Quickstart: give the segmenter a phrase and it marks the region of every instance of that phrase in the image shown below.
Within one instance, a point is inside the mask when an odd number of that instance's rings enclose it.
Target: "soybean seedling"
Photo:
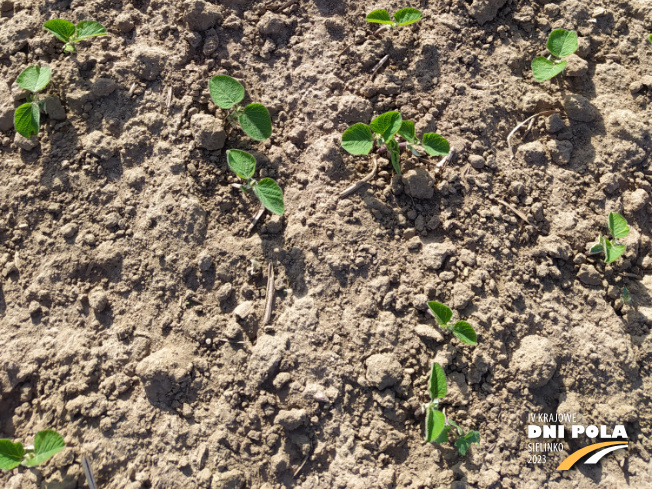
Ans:
[[[33,135],[39,132],[41,112],[44,112],[44,102],[39,101],[39,92],[47,86],[50,80],[51,71],[49,67],[40,67],[35,65],[27,68],[20,73],[16,80],[16,82],[21,88],[30,92],[30,94],[27,98],[27,102],[18,107],[15,111],[14,116],[14,126],[17,132],[28,139]]]
[[[631,295],[629,291],[626,287],[623,287],[621,294],[621,299],[623,303],[623,304],[627,304],[631,303],[632,300]]]
[[[53,19],[44,23],[44,29],[52,33],[58,39],[64,43],[63,51],[66,53],[76,53],[77,51],[74,44],[82,40],[90,37],[103,36],[107,34],[105,27],[95,21],[88,20],[80,21],[76,26],[70,21],[62,19]]]
[[[613,238],[613,242],[600,235],[596,243],[592,245],[588,253],[592,254],[605,253],[605,263],[611,263],[617,260],[626,250],[626,246],[619,243],[618,239],[628,236],[630,230],[624,217],[617,213],[611,212],[608,217],[608,227]]]
[[[406,26],[419,21],[422,17],[422,13],[418,10],[414,8],[402,8],[393,15],[393,21],[386,9],[380,9],[370,12],[366,17],[367,22],[373,23],[384,24],[373,35],[378,35],[384,30],[389,29],[393,29],[400,26]]]
[[[536,81],[541,82],[552,78],[562,72],[567,65],[567,61],[560,59],[572,55],[578,48],[578,43],[577,34],[573,31],[569,31],[562,29],[557,29],[552,31],[547,42],[547,49],[551,54],[546,57],[537,57],[532,62],[533,75]]]
[[[444,329],[450,330],[459,340],[466,344],[473,345],[477,345],[477,337],[474,328],[466,321],[460,320],[453,324],[449,323],[453,314],[451,309],[447,306],[441,303],[434,301],[427,302],[427,304],[431,312],[440,326]]]
[[[439,399],[445,397],[447,392],[446,377],[442,367],[437,363],[433,363],[428,384],[428,389],[430,398],[430,402],[422,405],[422,412],[426,412],[425,433],[425,441],[429,443],[443,443],[448,441],[448,433],[454,427],[458,431],[458,436],[454,443],[462,457],[466,454],[472,443],[476,443],[480,446],[480,437],[479,432],[472,430],[465,433],[463,429],[455,422],[447,417],[444,411],[439,411]]]
[[[10,470],[20,465],[28,467],[34,467],[46,461],[64,448],[65,448],[65,443],[62,436],[54,430],[45,430],[37,433],[34,439],[34,447],[24,447],[21,442],[13,443],[8,439],[0,439],[0,469],[5,470]]]
[[[418,144],[429,156],[447,156],[451,148],[448,142],[444,137],[434,133],[425,133],[422,140],[416,139],[414,122],[402,120],[400,113],[395,111],[389,111],[373,119],[369,125],[358,123],[348,128],[342,135],[342,147],[352,155],[365,155],[370,153],[376,144],[379,153],[388,152],[393,167],[397,174],[401,176],[400,157],[400,148],[408,148],[417,156],[422,156],[417,149]],[[404,139],[405,143],[400,143],[395,139],[397,134]]]
[[[264,178],[258,181],[253,179],[256,167],[256,160],[252,155],[244,151],[234,150],[227,150],[227,160],[230,168],[237,176],[246,182],[243,184],[235,184],[244,192],[251,190],[265,208],[278,215],[282,215],[284,211],[283,192],[277,183],[272,178]]]
[[[261,141],[268,139],[272,133],[271,119],[267,108],[263,105],[259,103],[253,103],[241,108],[239,104],[244,98],[245,94],[244,87],[234,78],[224,75],[216,75],[209,82],[209,89],[211,97],[215,104],[219,107],[226,110],[232,109],[226,118],[234,128],[236,121],[245,133],[254,140]]]

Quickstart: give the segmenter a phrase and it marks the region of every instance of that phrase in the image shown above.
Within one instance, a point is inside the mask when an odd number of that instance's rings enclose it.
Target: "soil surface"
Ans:
[[[425,17],[414,25],[375,37],[364,16],[375,7],[394,11],[408,4],[299,0],[287,2],[119,0],[1,0],[0,39],[0,437],[31,443],[38,429],[57,429],[69,447],[36,471],[19,469],[0,475],[1,487],[64,489],[87,487],[80,458],[90,456],[99,488],[175,488],[641,488],[652,487],[652,233],[652,145],[649,122],[652,118],[652,11],[648,0],[594,1],[439,0],[406,3],[421,9]],[[339,200],[338,193],[371,171],[372,158],[346,154],[339,145],[342,131],[391,109],[416,123],[417,135],[432,130],[446,137],[457,152],[444,168],[436,168],[439,159],[402,155],[403,177],[381,156],[377,175],[358,192]],[[527,443],[556,441],[528,438],[528,414],[574,413],[579,425],[624,425],[630,445],[593,465],[579,464],[570,471],[554,470],[567,455],[601,439],[571,438],[569,422],[562,450],[535,464]],[[262,144],[222,125],[226,114],[209,100],[208,79],[226,73],[244,83],[248,101],[265,103],[272,116],[274,135]],[[421,404],[428,401],[427,378],[433,360],[445,367],[449,390],[440,407],[464,428],[478,430],[482,441],[462,457],[451,443],[425,444]],[[275,178],[285,191],[286,214],[280,218],[266,214],[251,234],[246,230],[259,205],[230,185],[237,180],[224,161],[229,147],[254,153],[260,175]],[[46,90],[48,111],[38,136],[29,141],[15,135],[11,114],[24,96],[14,83],[18,74],[33,63],[52,67],[53,79]],[[529,63],[544,50],[550,30],[561,27],[578,31],[581,46],[563,74],[542,84],[533,81]],[[69,56],[41,24],[50,18],[93,19],[105,24],[110,35],[81,42],[77,54]],[[625,216],[631,228],[625,255],[612,265],[586,252],[588,243],[607,233],[607,214],[613,210]],[[478,331],[478,346],[465,346],[439,327],[426,310],[429,299],[445,303]],[[272,321],[262,324],[270,264],[274,272]],[[506,140],[509,132],[529,115],[554,110],[511,137],[514,158]],[[390,59],[372,75],[373,68],[387,54]]]

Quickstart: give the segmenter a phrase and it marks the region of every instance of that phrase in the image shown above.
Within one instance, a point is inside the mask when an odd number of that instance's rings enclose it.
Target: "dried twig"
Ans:
[[[497,203],[501,204],[511,210],[513,213],[527,224],[531,224],[526,215],[521,212],[513,206],[504,200],[493,197],[490,196],[490,199]]]
[[[274,271],[273,264],[269,262],[268,273],[268,279],[266,291],[266,297],[265,310],[263,320],[263,325],[267,324],[271,321],[273,305],[274,297]]]
[[[622,276],[635,279],[640,280],[642,277],[636,274],[629,272],[622,272]]]
[[[478,90],[484,90],[492,88],[495,88],[502,85],[502,82],[496,82],[498,83],[482,85],[484,84],[473,84],[472,83],[471,88]]]
[[[383,65],[385,63],[386,63],[389,58],[389,55],[385,55],[375,66],[372,70],[371,76],[373,79],[373,77],[376,73]]]
[[[264,205],[261,204],[261,205],[257,213],[254,217],[250,225],[247,230],[248,233],[251,233],[253,229],[256,225],[264,213],[265,209]]]
[[[219,342],[235,344],[245,344],[245,342],[243,341],[239,341],[231,340],[220,338],[213,338],[212,341],[215,342]]]
[[[136,82],[133,82],[129,90],[128,95],[131,97],[133,95],[136,88]]]
[[[533,124],[535,119],[540,116],[546,116],[550,115],[554,113],[559,113],[561,110],[547,110],[549,111],[544,111],[533,115],[521,122],[511,131],[507,137],[507,142],[510,153],[511,153],[510,160],[514,158],[514,152],[511,143],[511,138],[516,132],[520,128],[527,123],[530,123],[528,130],[529,131]]]
[[[90,489],[97,489],[97,485],[95,480],[89,458],[85,457],[82,457],[81,462],[82,467],[86,477],[88,485]]]
[[[351,47],[352,43],[348,43],[339,53],[336,58],[338,58],[343,54]]]
[[[169,110],[171,105],[172,97],[172,87],[169,87],[166,103],[166,107],[168,111]]]
[[[299,3],[299,0],[289,0],[284,3],[278,6],[274,7],[268,7],[267,10],[274,11],[280,11],[296,3]]]
[[[341,199],[349,195],[357,190],[365,184],[375,177],[378,167],[376,156],[374,154],[373,159],[373,168],[371,172],[365,177],[363,179],[352,185],[340,193],[339,198]]]
[[[301,464],[294,473],[293,476],[295,479],[300,472],[309,458],[312,452],[312,444],[311,442],[311,447],[310,449],[304,458],[303,462]]]

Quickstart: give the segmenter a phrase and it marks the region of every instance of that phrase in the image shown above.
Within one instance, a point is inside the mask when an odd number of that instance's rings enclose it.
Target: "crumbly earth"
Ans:
[[[36,471],[19,469],[0,475],[0,486],[14,489],[87,487],[80,459],[89,455],[100,488],[594,488],[652,487],[652,234],[651,108],[652,104],[652,12],[648,0],[596,1],[439,0],[406,3],[421,8],[426,18],[412,26],[374,38],[363,16],[374,7],[395,11],[407,4],[326,0],[208,2],[145,0],[0,1],[0,152],[0,437],[31,443],[38,429],[61,431],[69,447]],[[371,170],[371,158],[345,154],[338,141],[346,127],[392,109],[416,123],[418,134],[433,130],[449,139],[457,155],[440,171],[436,159],[403,155],[403,179],[380,157],[378,174],[359,191],[341,200],[337,194]],[[549,452],[545,463],[531,463],[528,442],[527,431],[529,413],[574,413],[584,425],[625,425],[630,445],[593,464],[558,473],[555,468],[570,453],[599,439],[565,437],[563,452]],[[249,100],[266,104],[272,116],[274,136],[262,144],[222,125],[225,114],[208,98],[208,79],[224,73],[243,81]],[[440,406],[465,429],[478,429],[482,441],[462,457],[451,443],[424,444],[420,405],[427,401],[426,377],[435,359],[445,368],[450,391]],[[224,162],[226,148],[246,149],[256,155],[260,176],[273,176],[285,190],[286,214],[281,218],[265,215],[252,234],[246,231],[258,205],[229,184],[237,181]],[[51,66],[54,78],[47,89],[49,114],[32,141],[15,137],[10,118],[21,96],[13,81],[31,63]],[[551,28],[576,29],[581,47],[563,75],[540,85],[532,79],[529,62],[543,53]],[[41,26],[49,18],[100,20],[111,35],[80,42],[77,55],[63,55],[60,43]],[[606,216],[612,210],[625,215],[631,228],[624,257],[612,265],[586,253],[586,244],[607,233]],[[463,346],[427,315],[427,300],[444,302],[477,328],[478,346]],[[262,325],[269,264],[275,272],[273,321]],[[512,136],[513,158],[506,137],[519,122],[546,109],[557,111]],[[372,77],[372,69],[385,54],[390,58]],[[625,286],[633,299],[623,303]]]

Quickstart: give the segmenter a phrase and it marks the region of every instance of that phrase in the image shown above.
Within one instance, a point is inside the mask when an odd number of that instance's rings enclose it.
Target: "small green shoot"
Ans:
[[[600,236],[596,243],[592,244],[589,250],[589,254],[605,253],[605,263],[611,263],[617,260],[626,251],[626,246],[619,243],[618,239],[628,236],[630,230],[624,217],[617,213],[611,212],[608,217],[608,226],[614,241],[609,241],[606,237]]]
[[[578,43],[577,34],[573,31],[567,31],[563,29],[557,29],[552,31],[547,42],[547,48],[551,54],[547,57],[537,57],[532,62],[533,75],[536,81],[541,82],[552,78],[562,72],[566,66],[568,62],[561,59],[571,55],[578,49]]]
[[[72,22],[62,19],[53,19],[44,23],[44,29],[50,32],[58,39],[64,43],[63,51],[66,53],[73,53],[77,52],[76,48],[73,44],[90,37],[103,36],[107,34],[105,27],[95,21],[85,20],[80,22],[75,26]]]
[[[27,98],[27,102],[18,107],[15,111],[14,116],[14,126],[17,132],[26,138],[38,133],[40,125],[40,118],[41,114],[44,110],[44,103],[39,101],[39,92],[47,86],[50,80],[51,71],[49,67],[40,67],[35,65],[27,68],[20,73],[16,80],[17,85],[32,93]]]
[[[227,159],[230,169],[240,178],[246,181],[244,185],[237,185],[245,194],[248,190],[252,190],[254,194],[260,201],[263,206],[273,213],[281,216],[284,212],[283,192],[277,183],[272,178],[264,178],[259,181],[252,179],[256,169],[256,161],[254,156],[244,151],[232,149],[227,151]]]
[[[209,91],[212,99],[217,106],[223,109],[228,110],[232,109],[227,118],[230,124],[235,127],[235,122],[238,122],[243,131],[251,138],[258,141],[263,141],[269,138],[272,133],[271,119],[267,108],[263,105],[259,103],[253,103],[243,107],[238,104],[245,98],[245,91],[243,86],[238,81],[231,77],[224,75],[216,75],[209,82]]]
[[[422,410],[426,413],[425,432],[425,441],[429,443],[443,443],[448,441],[448,433],[453,427],[458,431],[458,437],[454,443],[462,457],[466,454],[472,443],[476,443],[480,446],[480,437],[479,432],[472,430],[466,433],[457,423],[447,417],[444,411],[439,411],[439,400],[445,396],[447,392],[446,377],[442,367],[437,363],[433,363],[428,383],[428,390],[430,398],[430,402],[422,405]]]
[[[631,299],[631,295],[628,289],[624,286],[622,290],[621,298],[623,303],[623,304],[627,304],[631,303],[632,297]]]
[[[648,37],[648,41],[649,41],[651,45],[652,43],[652,35],[651,33]]]
[[[418,21],[422,18],[422,13],[418,10],[414,8],[404,8],[397,11],[394,15],[392,20],[389,13],[384,9],[375,10],[369,13],[366,17],[367,22],[382,24],[384,25],[377,31],[373,34],[377,35],[385,29],[393,29],[400,26],[406,26],[414,23]]]
[[[453,313],[449,307],[441,303],[435,301],[431,301],[427,303],[430,310],[439,325],[444,329],[450,330],[459,340],[466,344],[473,345],[477,345],[477,338],[475,330],[468,322],[460,320],[453,324],[450,323]]]
[[[34,444],[33,448],[25,448],[20,442],[14,443],[7,439],[0,439],[0,469],[5,470],[11,470],[21,464],[27,467],[34,467],[46,461],[64,448],[65,448],[65,443],[62,436],[54,430],[45,430],[37,433],[34,440]]]
[[[342,135],[342,147],[351,154],[356,155],[369,154],[376,144],[379,153],[388,152],[393,167],[397,174],[401,176],[400,157],[400,149],[407,148],[417,156],[422,156],[417,149],[418,144],[429,156],[446,156],[450,150],[450,145],[446,139],[436,133],[426,133],[420,141],[416,136],[414,122],[402,120],[400,113],[396,111],[391,111],[380,115],[371,121],[370,126],[359,122],[348,128]],[[399,143],[396,139],[396,134],[404,139],[405,143]]]

